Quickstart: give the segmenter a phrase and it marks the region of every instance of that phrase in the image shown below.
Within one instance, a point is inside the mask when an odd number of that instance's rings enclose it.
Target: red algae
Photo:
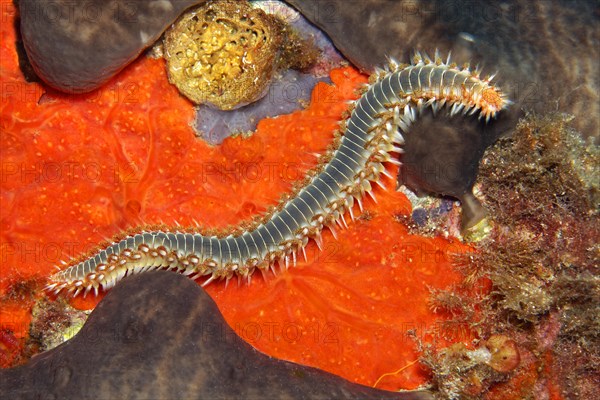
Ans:
[[[163,60],[139,59],[101,89],[83,96],[63,95],[24,80],[17,64],[12,3],[3,1],[2,19],[0,61],[2,96],[0,105],[2,174],[0,211],[2,258],[0,282],[0,329],[18,338],[26,338],[33,302],[43,295],[40,284],[27,300],[7,306],[11,284],[17,280],[42,279],[52,273],[60,261],[94,249],[98,243],[127,229],[146,223],[193,225],[198,221],[203,227],[218,228],[234,226],[266,211],[319,161],[315,154],[322,154],[329,145],[349,99],[356,98],[355,89],[368,79],[350,67],[331,71],[332,84],[317,84],[308,109],[261,122],[251,138],[230,138],[217,148],[198,140],[189,125],[194,116],[193,106],[168,83]],[[249,343],[269,355],[327,370],[355,382],[385,389],[415,388],[428,383],[428,371],[414,361],[420,357],[413,337],[442,346],[473,339],[471,335],[439,331],[447,315],[432,312],[428,302],[431,288],[444,288],[457,283],[462,276],[453,270],[449,254],[470,251],[457,240],[414,236],[397,220],[411,212],[407,197],[395,191],[395,181],[384,182],[388,191],[376,190],[377,204],[366,198],[365,213],[335,237],[325,232],[323,252],[313,243],[307,247],[308,262],[300,260],[297,267],[266,277],[255,275],[250,285],[215,283],[206,288],[231,326]],[[93,308],[99,298],[72,299],[77,308]],[[3,366],[12,365],[14,357],[2,357]]]

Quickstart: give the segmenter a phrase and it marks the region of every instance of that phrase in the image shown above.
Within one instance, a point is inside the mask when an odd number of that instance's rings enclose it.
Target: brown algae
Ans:
[[[492,369],[469,364],[468,368],[463,364],[470,359],[471,350],[455,347],[436,351],[426,348],[423,362],[431,368],[440,393],[444,396],[458,395],[465,398],[478,398],[492,389],[491,383],[504,380],[504,390],[515,390],[515,396],[537,398],[543,395],[540,391],[546,381],[555,384],[566,398],[586,398],[594,392],[594,374],[600,367],[600,281],[598,273],[600,262],[600,202],[599,181],[600,149],[590,141],[586,142],[569,127],[570,116],[556,113],[544,116],[529,115],[519,123],[512,137],[502,139],[487,151],[480,165],[478,183],[485,207],[489,210],[491,232],[487,238],[475,244],[474,253],[457,255],[454,263],[465,275],[462,285],[432,293],[431,309],[452,313],[453,323],[467,324],[478,333],[493,356],[485,364]],[[483,283],[492,289],[473,293],[472,289]],[[517,358],[518,353],[526,354],[526,358]]]

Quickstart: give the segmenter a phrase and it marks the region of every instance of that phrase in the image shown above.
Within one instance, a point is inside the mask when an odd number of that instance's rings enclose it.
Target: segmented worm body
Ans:
[[[239,229],[226,235],[213,235],[200,233],[196,230],[167,231],[155,229],[142,229],[97,251],[92,257],[74,262],[65,269],[53,275],[47,289],[57,293],[64,289],[74,294],[110,288],[127,274],[137,273],[152,269],[174,269],[193,278],[207,276],[206,284],[216,279],[229,279],[235,275],[249,280],[255,268],[264,271],[278,262],[286,266],[296,263],[297,252],[303,251],[310,238],[320,244],[322,231],[326,226],[334,231],[335,224],[346,224],[345,213],[354,219],[353,208],[355,200],[362,207],[361,199],[367,194],[373,195],[371,183],[379,183],[382,175],[390,176],[385,167],[386,163],[398,163],[392,154],[402,152],[403,136],[423,108],[431,106],[435,112],[443,106],[450,107],[450,113],[477,113],[487,121],[510,103],[498,88],[490,84],[491,78],[481,79],[479,71],[472,71],[466,66],[459,68],[448,59],[445,63],[436,55],[434,61],[417,53],[411,65],[403,65],[391,60],[389,67],[372,75],[360,98],[351,103],[348,118],[342,122],[333,146],[320,165],[309,173],[305,181],[260,222]]]

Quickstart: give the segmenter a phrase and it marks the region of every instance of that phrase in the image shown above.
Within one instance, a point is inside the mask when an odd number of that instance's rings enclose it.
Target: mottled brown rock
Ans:
[[[26,365],[8,370],[0,370],[0,394],[8,399],[283,399],[433,399],[429,392],[392,393],[354,384],[334,375],[313,368],[275,359],[260,353],[237,336],[225,322],[212,299],[194,282],[179,274],[163,271],[156,271],[128,277],[111,290],[92,313],[82,330],[72,339],[58,347],[35,357]]]

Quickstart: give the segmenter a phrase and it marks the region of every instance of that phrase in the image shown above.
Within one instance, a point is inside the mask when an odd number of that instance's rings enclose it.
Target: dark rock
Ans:
[[[425,391],[400,393],[388,392],[354,384],[334,375],[312,368],[272,358],[261,353],[239,338],[225,322],[212,299],[194,282],[185,277],[172,272],[156,271],[128,277],[108,293],[90,316],[84,327],[74,338],[54,349],[36,356],[26,365],[12,369],[0,370],[0,391],[6,399],[99,399],[370,399],[432,399],[431,393]]]
[[[419,196],[430,194],[453,197],[460,200],[463,207],[462,226],[466,228],[473,226],[484,217],[485,213],[480,203],[472,194],[473,185],[477,176],[479,162],[486,148],[496,140],[498,135],[506,131],[505,115],[501,114],[498,120],[492,120],[487,124],[476,116],[467,116],[461,115],[449,116],[445,109],[434,115],[430,108],[422,112],[405,135],[404,153],[400,157],[402,164],[398,177],[398,184],[405,185]]]
[[[22,38],[31,64],[41,79],[54,88],[65,92],[84,93],[98,88],[132,61],[146,48],[154,43],[171,23],[188,7],[203,0],[161,0],[139,1],[109,0],[87,0],[75,2],[71,0],[19,0]]]

